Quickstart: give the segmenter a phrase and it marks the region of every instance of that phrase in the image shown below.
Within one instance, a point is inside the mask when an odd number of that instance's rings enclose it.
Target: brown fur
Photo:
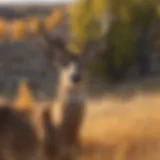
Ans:
[[[62,133],[59,129],[54,127],[54,124],[52,120],[51,110],[50,106],[34,106],[35,110],[28,112],[22,112],[20,109],[20,113],[12,104],[1,105],[0,112],[0,160],[6,160],[10,159],[21,160],[27,160],[31,159],[38,160],[53,160],[51,159],[60,160],[72,160],[74,156],[73,155],[73,150],[67,147],[63,139]]]
[[[56,128],[55,126],[51,112],[52,107],[48,107],[45,111],[43,115],[44,119],[43,118],[44,122],[45,130],[46,132],[44,140],[44,154],[46,159],[49,160],[53,160],[51,159],[58,160],[75,160],[74,150],[67,145],[66,144],[64,140],[63,134],[62,133],[60,129],[61,128]]]
[[[51,159],[60,160],[71,160],[72,151],[69,152],[63,140],[63,137],[59,129],[54,127],[54,124],[52,120],[51,110],[50,106],[34,106],[35,109],[29,112],[25,112],[19,111],[14,108],[12,104],[1,106],[0,111],[0,160],[8,160],[9,158],[13,158],[17,160],[27,160],[31,159],[38,160],[53,160]]]
[[[45,134],[43,120],[43,107],[39,107],[34,104],[31,98],[32,96],[30,92],[28,92],[27,87],[26,85],[20,85],[20,87],[19,91],[23,90],[20,97],[19,95],[16,101],[12,102],[9,101],[3,104],[1,102],[0,107],[0,160],[16,159],[17,160],[30,160],[34,159],[34,160],[42,158]],[[20,99],[23,99],[20,104]],[[26,87],[26,90],[23,89]],[[19,102],[17,103],[14,102]]]
[[[66,143],[71,146],[74,145],[76,145],[79,141],[79,130],[80,130],[84,115],[85,111],[85,100],[79,102],[75,100],[76,101],[70,101],[68,98],[69,95],[74,95],[85,94],[87,88],[85,87],[86,81],[82,81],[77,87],[72,90],[68,90],[62,83],[58,84],[60,85],[58,92],[57,99],[57,104],[53,107],[58,108],[59,108],[61,116],[60,118],[59,126],[61,129],[62,133],[65,138]],[[55,101],[54,104],[56,103]]]
[[[0,119],[2,120],[0,124],[0,155],[2,160],[3,160],[7,159],[11,157],[17,159],[15,160],[20,160],[24,159],[25,160],[34,159],[38,159],[38,154],[40,147],[41,144],[40,137],[37,133],[37,127],[33,125],[32,121],[30,117],[25,115],[26,114],[21,114],[14,110],[13,111],[10,105],[0,109]]]
[[[67,43],[64,38],[59,36],[48,34],[42,21],[40,24],[40,30],[45,43],[45,47],[47,47],[47,51],[48,63],[53,64],[57,67],[59,74],[59,85],[57,99],[53,103],[53,112],[55,112],[56,108],[59,112],[59,117],[56,119],[59,119],[57,127],[58,127],[60,132],[61,138],[64,142],[63,143],[69,148],[76,148],[79,140],[79,133],[83,119],[85,111],[85,104],[86,98],[84,95],[86,94],[88,79],[88,75],[87,71],[89,67],[89,63],[93,62],[93,60],[101,58],[101,56],[104,50],[105,46],[104,42],[105,36],[97,40],[90,42],[82,49],[81,54],[73,53],[67,47]],[[69,149],[67,152],[70,153]]]

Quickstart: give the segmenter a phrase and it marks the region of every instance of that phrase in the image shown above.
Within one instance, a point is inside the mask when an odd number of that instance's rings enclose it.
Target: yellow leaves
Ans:
[[[74,40],[75,38],[76,44],[74,41],[74,44],[70,44],[71,51],[72,50],[80,50],[85,44],[88,40],[99,37],[102,31],[102,21],[106,20],[107,6],[107,2],[103,0],[93,0],[89,2],[86,0],[79,0],[76,4],[69,9],[69,16],[70,14],[69,20],[71,31],[71,35]],[[89,4],[89,5],[87,4],[88,2]]]
[[[80,54],[80,48],[76,45],[72,43],[67,46],[70,51],[77,54]]]
[[[50,33],[56,26],[57,28],[57,26],[60,22],[62,18],[62,17],[61,13],[57,10],[54,11],[54,9],[51,14],[51,16],[50,14],[47,18],[46,16],[45,23],[46,28]]]
[[[27,28],[30,34],[37,35],[38,35],[39,23],[39,22],[38,18],[33,17],[29,17],[27,20]]]
[[[8,22],[1,18],[0,19],[0,40],[3,40],[7,34],[8,38],[14,41],[19,41],[24,39],[27,35],[27,34],[31,34],[35,36],[37,36],[39,33],[39,19],[35,17],[27,17],[29,18],[20,19],[16,19],[12,21],[8,21]],[[45,17],[44,21],[46,29],[50,32],[55,29],[62,20],[63,16],[61,12],[59,10],[55,10],[55,8],[50,15],[46,17]],[[9,27],[9,31],[8,29]]]
[[[73,12],[74,10],[73,11],[74,5],[73,4],[68,6],[67,7],[67,13],[69,13],[69,14]]]
[[[157,14],[160,18],[160,4],[158,4],[156,8]]]
[[[25,80],[21,80],[16,98],[14,101],[14,105],[15,109],[21,112],[23,112],[30,111],[34,105],[34,99],[30,90],[28,87],[27,82]]]
[[[129,21],[130,19],[130,17],[129,12],[127,7],[123,6],[121,6],[120,9],[120,13],[121,19],[125,21]]]
[[[45,19],[44,24],[45,22],[45,26],[48,32],[49,31],[50,31],[50,33],[54,24],[54,21],[52,21],[51,16],[49,16]]]
[[[80,46],[83,44],[85,37],[84,39],[86,32],[85,33],[86,29],[86,25],[88,24],[90,15],[88,14],[86,14],[84,5],[84,1],[79,1],[73,6],[75,7],[70,8],[69,13],[70,17],[69,18],[70,27],[72,32],[71,32],[73,39],[75,39],[77,43],[71,44],[69,44],[71,50],[74,51],[79,50]]]
[[[97,15],[97,18],[102,16],[102,13],[103,15],[105,11],[106,12],[107,1],[101,0],[93,0],[92,4],[93,8],[94,16],[96,17]]]
[[[53,10],[53,12],[51,14],[51,18],[54,22],[56,24],[60,22],[62,18],[62,15],[60,11],[58,10]]]
[[[26,25],[24,21],[22,20],[14,20],[11,25],[11,38],[14,42],[15,41],[19,40],[24,39],[25,33],[25,29]]]
[[[7,32],[7,24],[5,20],[4,19],[0,19],[0,40],[2,41],[4,39]]]

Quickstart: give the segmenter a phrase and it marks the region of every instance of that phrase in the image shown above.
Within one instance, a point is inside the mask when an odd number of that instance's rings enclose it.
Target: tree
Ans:
[[[7,23],[4,19],[0,19],[0,40],[3,41],[6,35],[7,31]]]
[[[91,1],[87,0],[79,0],[74,8],[71,13],[71,22],[72,32],[74,39],[78,46],[82,46],[87,40],[100,36],[100,29],[99,25],[96,29],[96,23],[101,24],[99,20],[101,19],[101,22],[107,22],[109,10],[111,9],[114,18],[114,22],[110,30],[109,34],[106,35],[106,40],[107,48],[103,62],[103,63],[98,71],[102,71],[103,69],[103,74],[106,74],[106,77],[112,80],[119,80],[124,78],[127,72],[132,64],[138,64],[140,73],[140,75],[145,75],[149,73],[151,64],[151,56],[153,49],[154,43],[160,38],[156,35],[159,35],[160,24],[160,20],[157,15],[158,11],[157,7],[160,1],[156,0],[139,0],[137,1],[133,0],[127,1],[129,0],[95,0]],[[93,30],[92,32],[91,27]]]
[[[100,0],[92,0],[94,1],[86,0],[81,0],[83,1],[78,1],[78,3],[69,8],[69,19],[71,31],[71,41],[70,48],[73,50],[80,51],[87,42],[100,36],[102,31],[102,18],[106,16],[106,10],[107,6],[106,2],[108,1]]]
[[[22,20],[14,20],[11,25],[11,38],[13,41],[17,41],[21,40],[25,38],[25,31],[26,25],[24,21]]]
[[[28,32],[26,32],[30,35],[32,35],[37,36],[38,34],[39,25],[39,21],[38,18],[32,17],[28,17],[26,20],[27,24],[26,22],[27,26],[28,27],[26,27]]]

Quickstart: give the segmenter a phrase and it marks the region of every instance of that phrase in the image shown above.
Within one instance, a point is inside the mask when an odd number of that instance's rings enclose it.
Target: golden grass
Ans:
[[[86,160],[147,160],[160,160],[160,93],[152,93],[148,94],[142,93],[138,93],[128,100],[120,99],[113,97],[105,96],[95,100],[91,99],[89,100],[83,125],[81,135],[83,147],[81,159]]]
[[[135,91],[140,89],[133,84],[131,85],[125,85],[118,88],[119,94],[124,93],[128,95],[127,91],[134,89],[134,95],[130,98],[119,98],[119,96],[114,96],[110,94],[106,94],[100,98],[90,98],[86,109],[86,113],[83,124],[81,132],[82,147],[81,154],[81,159],[84,160],[160,160],[160,92],[156,92]],[[50,105],[50,102],[46,101],[47,102],[38,102],[38,105]],[[9,103],[6,99],[1,98],[0,103]],[[147,88],[149,86],[146,82]]]

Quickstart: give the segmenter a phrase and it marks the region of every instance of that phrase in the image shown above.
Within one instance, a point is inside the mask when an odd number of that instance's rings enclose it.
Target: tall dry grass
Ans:
[[[160,160],[160,100],[159,79],[152,78],[135,84],[131,83],[126,85],[117,86],[115,90],[110,93],[102,94],[99,98],[91,97],[89,98],[85,116],[81,132],[81,136],[82,148],[80,156],[82,160]],[[39,105],[46,105],[52,103],[47,101],[39,101]],[[5,99],[0,99],[0,103],[5,102]],[[104,85],[102,88],[105,89]]]
[[[107,95],[95,100],[90,98],[86,111],[86,115],[82,129],[81,136],[83,147],[81,157],[84,160],[160,160],[160,93],[147,93],[139,92],[133,95],[131,99],[122,99],[110,96]]]

